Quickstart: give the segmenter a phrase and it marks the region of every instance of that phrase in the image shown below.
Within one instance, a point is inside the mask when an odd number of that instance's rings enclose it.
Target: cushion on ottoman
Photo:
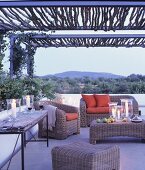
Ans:
[[[116,146],[108,145],[93,145],[88,143],[82,142],[76,142],[74,143],[66,145],[58,146],[57,146],[52,149],[52,162],[53,170],[119,170],[120,164],[120,154],[119,147],[115,145]]]

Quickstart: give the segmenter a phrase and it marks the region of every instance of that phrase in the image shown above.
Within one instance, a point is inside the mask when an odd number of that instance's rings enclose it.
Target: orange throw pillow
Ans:
[[[100,107],[107,107],[110,105],[108,103],[110,102],[110,98],[108,94],[100,95],[96,94],[94,95],[95,97],[97,106]]]
[[[94,95],[86,95],[82,94],[82,97],[86,103],[87,107],[95,107],[96,105],[96,101]]]
[[[66,113],[66,120],[69,121],[73,120],[78,119],[78,114],[76,113]]]

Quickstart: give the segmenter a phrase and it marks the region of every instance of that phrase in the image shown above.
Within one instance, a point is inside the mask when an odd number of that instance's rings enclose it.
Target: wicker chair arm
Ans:
[[[80,111],[83,115],[84,114],[83,111],[86,110],[87,107],[85,102],[82,97],[80,100]]]
[[[56,123],[56,127],[60,127],[59,128],[65,125],[63,124],[66,124],[66,114],[63,110],[57,109],[56,110],[56,121],[57,119]]]
[[[70,123],[71,125],[71,121],[67,121],[66,118],[66,112],[62,110],[58,109],[56,109],[56,120],[57,118],[55,132],[58,134],[64,134],[59,137],[63,139],[66,138],[68,134],[66,133],[68,133],[67,129],[69,125]],[[79,134],[80,132],[80,118],[79,116],[77,120],[77,124],[78,125],[74,124],[75,126],[75,130],[77,127],[77,131],[75,133]],[[76,113],[80,114],[77,112],[76,112]],[[71,113],[73,112],[68,112]]]
[[[56,121],[57,119],[55,126],[55,133],[59,133],[59,131],[65,131],[66,129],[66,119],[65,112],[59,109],[56,109]],[[39,131],[38,136],[41,137],[42,133],[43,133],[45,125],[44,127],[44,123],[46,123],[46,119],[44,122],[43,120],[39,122]]]
[[[58,109],[62,110],[67,113],[79,113],[79,111],[78,107],[68,105],[59,103],[52,102],[52,105],[56,106]]]
[[[80,115],[81,127],[86,127],[86,107],[87,109],[85,101],[84,101],[82,97],[80,100]]]
[[[66,122],[66,116],[65,112],[59,109],[56,109],[56,118],[57,122],[56,120],[56,126],[58,124],[59,125],[64,124],[62,123]],[[49,114],[49,113],[48,112],[48,114]]]
[[[56,107],[61,110],[62,110],[67,113],[79,113],[79,111],[78,107],[68,105],[54,102],[52,101],[42,101],[42,103],[41,101],[42,105],[52,105]],[[39,109],[38,104],[35,104],[35,108],[38,110]]]

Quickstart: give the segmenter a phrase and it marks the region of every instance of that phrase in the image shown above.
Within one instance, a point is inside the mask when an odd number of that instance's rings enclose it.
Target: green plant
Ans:
[[[5,80],[1,81],[0,82],[0,101],[2,104],[2,108],[5,109],[6,109],[6,99],[21,99],[22,97],[23,92],[22,87],[22,82],[17,79],[13,79],[13,80],[7,77]]]
[[[23,90],[23,94],[25,95],[30,94],[30,95],[34,95],[34,100],[39,100],[44,97],[46,97],[51,99],[55,96],[53,95],[54,93],[54,89],[52,85],[53,84],[51,84],[48,82],[46,82],[38,78],[25,78],[22,80],[23,86],[22,85]]]
[[[53,87],[52,83],[48,82],[44,82],[44,80],[42,85],[41,83],[42,94],[43,96],[41,97],[46,97],[50,99],[53,99],[55,97],[54,94],[54,85]]]
[[[0,100],[2,100],[14,98],[22,98],[23,95],[34,95],[36,99],[39,99],[43,97],[53,98],[53,95],[54,93],[52,84],[48,83],[50,82],[45,82],[42,80],[34,78],[28,78],[26,77],[22,79],[11,79],[7,77],[5,80],[1,81],[0,82]]]
[[[38,80],[37,82],[37,79],[29,78],[25,77],[22,81],[23,87],[22,86],[23,91],[23,95],[29,95],[27,94],[32,95],[36,96],[35,97],[39,96],[39,94],[41,90],[41,86]]]
[[[0,87],[1,87],[0,90],[0,99],[3,100],[14,98],[22,98],[23,92],[22,86],[22,82],[21,81],[17,79],[12,79],[9,78],[5,79],[5,80],[1,82]]]
[[[14,44],[13,51],[13,74],[17,76],[18,77],[20,77],[22,74],[22,70],[26,65],[25,52],[24,48],[22,48],[20,44],[22,43],[18,42]]]

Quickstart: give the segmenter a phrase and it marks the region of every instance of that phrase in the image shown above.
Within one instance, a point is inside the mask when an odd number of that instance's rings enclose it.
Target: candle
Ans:
[[[30,96],[28,94],[26,97],[26,103],[27,107],[30,107]]]
[[[128,107],[128,103],[129,102],[125,101],[125,109],[126,117],[128,117],[128,109],[129,111]]]
[[[116,114],[115,116],[116,113],[116,109],[114,108],[112,108],[112,115],[115,119]]]
[[[120,118],[120,110],[118,109],[117,112],[117,116],[119,120]]]
[[[17,100],[13,99],[11,104],[11,108],[13,117],[16,117],[16,101]]]

